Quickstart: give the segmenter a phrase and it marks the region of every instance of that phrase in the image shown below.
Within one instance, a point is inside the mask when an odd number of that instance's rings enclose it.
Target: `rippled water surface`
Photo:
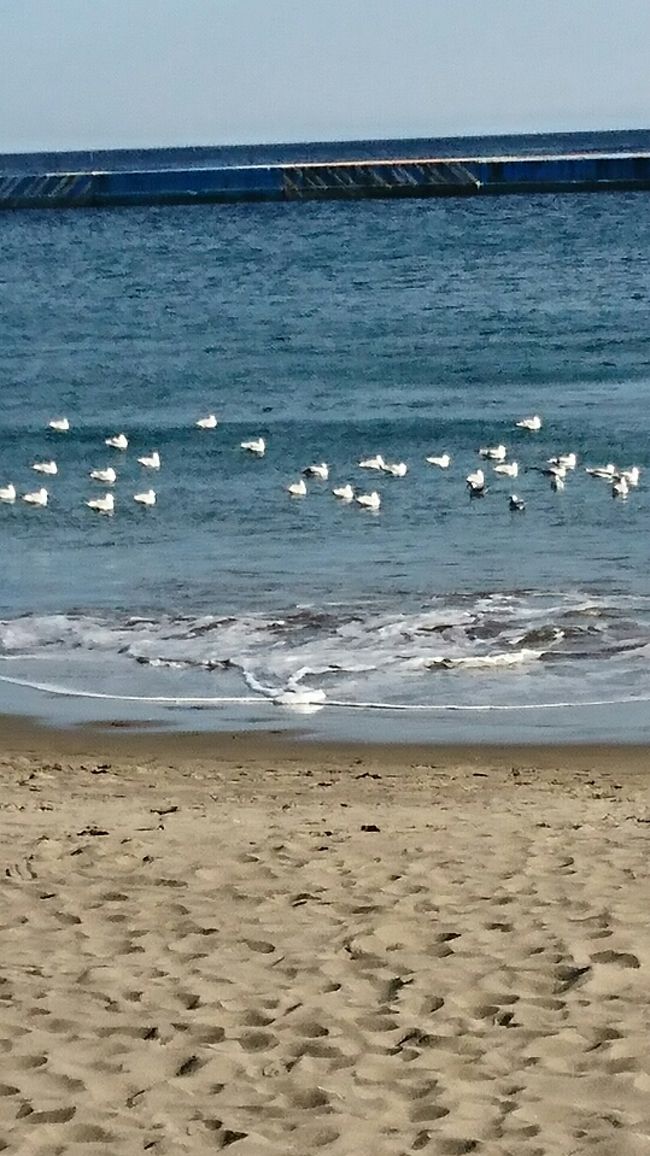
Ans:
[[[584,464],[650,465],[649,217],[646,193],[427,201],[164,208],[5,214],[0,221],[0,375],[0,486],[12,481],[21,493],[40,484],[30,464],[53,456],[59,465],[46,510],[1,504],[0,675],[49,688],[38,692],[0,682],[0,706],[62,718],[135,716],[194,726],[305,726],[322,733],[405,738],[645,738],[650,690],[649,492],[646,475],[625,500],[613,500],[609,484],[587,476]],[[488,494],[471,502],[463,483],[480,446],[499,442],[521,466],[516,482],[488,472]],[[401,713],[331,706],[304,719],[270,701],[286,688],[321,690],[327,702],[436,708]],[[94,515],[83,503],[103,491],[87,472],[111,464],[118,470],[113,518]],[[576,450],[581,462],[560,494],[537,469],[554,453]],[[377,515],[336,501],[330,487],[346,482],[381,493]],[[307,497],[291,500],[283,489],[310,461],[330,463],[329,482],[308,481]],[[410,467],[405,478],[369,474],[356,464],[376,452]],[[117,698],[248,699],[195,710]],[[516,419],[539,412],[545,424],[537,435],[514,429]],[[240,441],[261,434],[268,444],[263,459],[242,452]],[[137,508],[131,496],[153,484],[158,494],[154,509]],[[131,441],[126,454],[103,446],[104,438],[123,429]],[[152,478],[136,458],[159,449],[163,468]],[[426,454],[451,452],[448,472],[426,465]],[[198,431],[193,422],[212,411],[220,418],[216,431]],[[47,421],[65,413],[71,433],[48,432]],[[526,500],[525,514],[510,513],[507,497],[514,490]],[[109,699],[60,699],[59,689],[106,695]],[[594,708],[579,704],[632,699],[632,705]]]

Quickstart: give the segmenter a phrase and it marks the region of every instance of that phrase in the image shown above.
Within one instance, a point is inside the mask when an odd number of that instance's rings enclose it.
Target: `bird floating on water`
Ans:
[[[530,431],[535,432],[540,430],[542,426],[542,421],[540,415],[534,415],[532,416],[523,418],[515,423],[516,428],[524,429]]]
[[[629,486],[634,487],[638,486],[640,478],[640,468],[637,466],[633,466],[629,468],[621,471],[619,475],[621,479],[625,479]]]
[[[111,467],[108,468],[91,470],[89,475],[91,479],[95,480],[102,483],[112,485],[117,481],[117,472]]]
[[[302,478],[296,482],[291,483],[286,487],[287,491],[291,496],[298,497],[304,497],[307,493],[307,487],[304,480]]]
[[[603,467],[586,467],[585,472],[591,476],[611,481],[618,472],[616,467],[613,463],[609,463]]]
[[[612,496],[624,498],[628,496],[629,492],[629,486],[625,477],[621,476],[612,481]]]
[[[386,467],[386,462],[381,454],[378,454],[373,457],[359,461],[359,468],[375,470],[384,470]]]
[[[105,445],[123,451],[128,448],[128,439],[124,433],[119,433],[118,435],[112,436],[105,439]]]
[[[558,455],[547,460],[547,464],[558,467],[562,467],[566,470],[574,470],[577,465],[577,456],[575,452],[571,452],[572,453]]]
[[[445,453],[438,456],[433,455],[425,458],[426,462],[441,469],[448,469],[452,460],[449,453]]]
[[[507,450],[504,444],[500,444],[492,447],[483,447],[479,449],[479,455],[484,458],[492,461],[503,462],[507,455]]]
[[[146,491],[134,494],[133,497],[135,502],[147,506],[153,506],[156,502],[156,492],[153,488]]]
[[[327,480],[329,476],[329,467],[327,463],[324,462],[308,466],[302,471],[305,476],[317,478],[321,480]]]
[[[52,460],[36,462],[31,466],[33,470],[42,474],[53,476],[58,473],[58,468],[56,462]]]
[[[485,484],[485,478],[483,469],[479,468],[466,476],[466,482],[469,488],[478,490],[484,488]]]
[[[493,467],[495,473],[514,478],[518,476],[519,469],[517,461],[510,463],[502,463],[498,464]]]
[[[509,498],[509,507],[511,511],[523,512],[526,508],[525,502],[522,498],[515,494],[511,494]]]
[[[158,451],[153,451],[150,455],[146,455],[138,458],[138,463],[142,465],[143,467],[155,470],[160,469],[161,461],[160,456]]]
[[[355,500],[362,508],[370,510],[379,510],[381,503],[381,498],[377,491],[373,491],[368,494],[361,494],[357,495]]]
[[[26,493],[22,495],[22,500],[31,505],[43,507],[47,506],[48,502],[48,492],[46,488],[43,487],[36,491]]]
[[[17,494],[15,486],[11,483],[3,487],[0,487],[0,501],[7,503],[14,503],[16,499]]]
[[[385,463],[383,467],[383,471],[388,474],[395,477],[405,477],[408,471],[408,466],[403,461],[398,463]]]
[[[68,432],[70,428],[70,424],[67,418],[64,417],[50,420],[48,424],[49,428],[57,432]]]
[[[266,444],[263,436],[246,441],[242,441],[240,444],[240,448],[262,457],[265,454]]]
[[[565,488],[565,481],[566,471],[562,472],[558,471],[552,472],[550,476],[551,480],[551,487],[554,491],[559,492],[563,491]]]
[[[114,510],[114,497],[113,493],[109,492],[99,498],[93,499],[86,501],[86,506],[95,511],[102,514],[112,514]]]
[[[333,488],[332,494],[339,499],[345,502],[351,502],[354,497],[354,490],[351,484],[348,483],[343,486]]]
[[[195,423],[195,427],[202,429],[213,429],[217,427],[218,421],[215,414],[210,414],[198,419]]]

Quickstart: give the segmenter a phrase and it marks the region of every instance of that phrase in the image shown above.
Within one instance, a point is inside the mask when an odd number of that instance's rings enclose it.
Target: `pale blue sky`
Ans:
[[[419,136],[650,126],[650,0],[0,0],[0,151]]]

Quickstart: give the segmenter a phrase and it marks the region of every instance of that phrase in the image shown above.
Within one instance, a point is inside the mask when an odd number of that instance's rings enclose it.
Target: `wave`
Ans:
[[[274,702],[285,693],[293,704],[316,705],[317,701],[415,703],[429,697],[433,677],[441,707],[455,690],[467,704],[481,705],[495,689],[504,700],[515,698],[520,702],[545,697],[580,673],[592,685],[617,679],[618,688],[639,691],[650,651],[650,599],[621,596],[586,596],[583,591],[551,592],[519,591],[437,596],[398,613],[380,603],[287,606],[281,613],[174,615],[79,613],[23,616],[0,621],[0,661],[10,662],[17,675],[41,683],[37,666],[46,659],[62,685],[80,682],[99,694],[133,690],[133,700],[144,697],[179,699],[235,701],[245,687]],[[310,688],[302,681],[308,671]]]

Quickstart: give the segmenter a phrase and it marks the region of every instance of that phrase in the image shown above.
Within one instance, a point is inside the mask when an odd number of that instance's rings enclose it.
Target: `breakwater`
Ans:
[[[650,151],[523,156],[421,158],[400,160],[370,160],[157,169],[58,171],[38,172],[0,171],[0,209],[95,207],[118,205],[373,198],[496,195],[500,194],[650,189]]]

